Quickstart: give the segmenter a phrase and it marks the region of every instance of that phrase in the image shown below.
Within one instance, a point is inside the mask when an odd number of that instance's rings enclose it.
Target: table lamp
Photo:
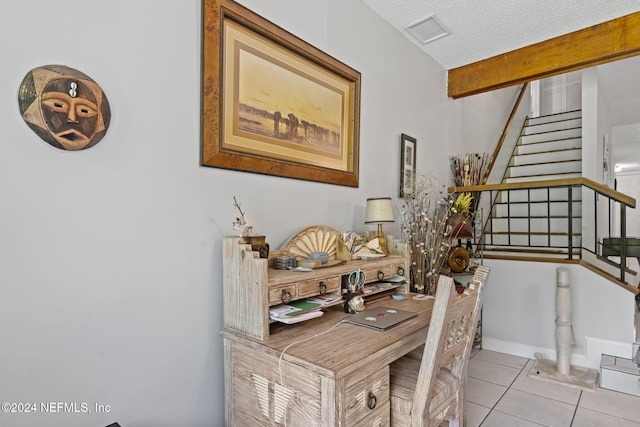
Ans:
[[[382,227],[382,223],[388,222],[393,223],[394,219],[392,202],[390,197],[384,197],[380,198],[368,198],[367,200],[365,218],[365,224],[378,223],[378,232],[377,236],[381,250],[386,254],[388,254],[386,239],[383,234]]]

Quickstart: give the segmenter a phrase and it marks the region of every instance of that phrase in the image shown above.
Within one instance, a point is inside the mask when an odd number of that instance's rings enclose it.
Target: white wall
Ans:
[[[582,172],[583,176],[597,182],[601,182],[601,170],[598,160],[600,152],[598,148],[602,146],[599,142],[599,118],[601,97],[598,90],[598,71],[597,67],[593,67],[582,70]]]
[[[576,344],[572,348],[572,364],[598,369],[602,352],[631,359],[634,336],[634,299],[631,293],[579,265],[496,260],[485,260],[485,264],[492,268],[483,309],[483,348],[534,359],[534,353],[539,352],[549,359],[555,360],[556,344],[556,309],[555,305],[556,287],[556,271],[558,267],[565,267],[569,269],[572,306],[571,319]]]
[[[505,119],[511,104],[507,91],[452,102],[445,95],[445,71],[357,0],[243,1],[247,6],[362,73],[360,188],[349,188],[199,166],[201,0],[183,0],[90,2],[79,0],[27,0],[0,3],[0,50],[3,60],[0,99],[3,135],[0,162],[0,397],[7,402],[69,402],[110,405],[110,413],[0,414],[1,427],[60,426],[101,427],[116,421],[127,427],[221,426],[223,422],[223,374],[221,329],[221,238],[232,233],[233,196],[237,197],[258,232],[266,234],[273,248],[279,246],[287,237],[309,225],[324,224],[343,230],[364,231],[363,212],[366,197],[398,194],[400,133],[406,133],[418,139],[418,172],[448,174],[447,155],[478,145],[487,148],[500,134],[491,135]],[[86,73],[102,86],[111,104],[112,124],[106,136],[96,147],[80,152],[64,152],[51,147],[35,135],[19,116],[17,97],[19,84],[30,69],[47,64],[63,64]],[[473,130],[486,120],[479,132]]]
[[[611,145],[612,149],[611,156],[611,171],[615,174],[614,167],[618,163],[620,172],[629,171],[636,171],[640,170],[640,164],[637,160],[640,149],[640,122],[631,124],[611,127]]]

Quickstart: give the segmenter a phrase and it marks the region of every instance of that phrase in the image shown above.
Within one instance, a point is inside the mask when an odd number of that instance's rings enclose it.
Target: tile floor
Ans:
[[[470,359],[468,369],[465,414],[465,427],[533,427],[537,426],[608,427],[640,427],[640,397],[598,388],[593,391],[587,391],[542,380],[529,378],[527,375],[535,360],[480,349]]]

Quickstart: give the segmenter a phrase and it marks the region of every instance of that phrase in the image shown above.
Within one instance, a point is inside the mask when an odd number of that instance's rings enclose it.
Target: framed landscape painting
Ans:
[[[360,73],[347,66],[231,0],[205,0],[203,14],[203,57],[202,140],[201,165],[356,187],[358,186],[359,148]]]

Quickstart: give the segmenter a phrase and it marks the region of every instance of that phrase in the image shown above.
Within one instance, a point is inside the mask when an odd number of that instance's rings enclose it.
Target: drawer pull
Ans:
[[[397,274],[401,276],[404,276],[405,271],[403,267],[401,266],[400,265],[397,269]]]
[[[319,282],[318,290],[320,294],[321,295],[325,295],[327,292],[327,285],[322,281]]]
[[[385,276],[383,271],[381,270],[379,270],[377,274],[377,277],[379,281],[384,279],[384,275]]]
[[[281,301],[283,304],[287,304],[290,302],[291,302],[292,297],[290,292],[288,290],[284,289],[281,292],[281,298],[280,296]]]
[[[367,397],[367,407],[371,410],[372,410],[376,407],[377,403],[377,398],[375,394],[373,392],[369,391]]]

